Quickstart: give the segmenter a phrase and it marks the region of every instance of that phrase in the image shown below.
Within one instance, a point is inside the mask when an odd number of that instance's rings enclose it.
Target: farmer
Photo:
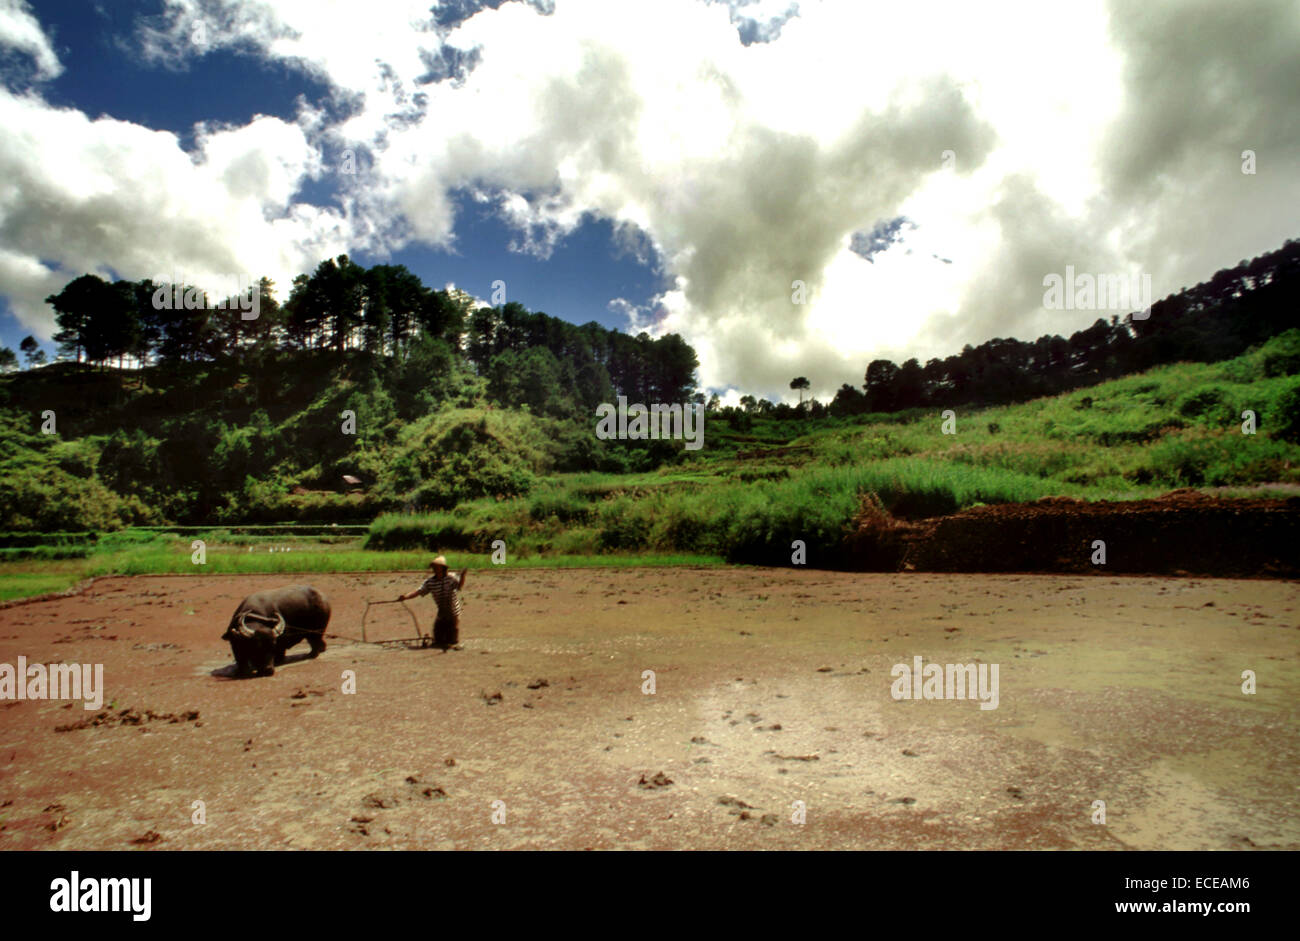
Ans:
[[[459,617],[462,605],[460,593],[463,589],[468,570],[464,568],[458,576],[448,575],[448,564],[444,556],[439,555],[431,563],[432,575],[413,591],[399,596],[398,601],[404,601],[422,595],[431,594],[437,606],[437,614],[433,629],[432,645],[445,650],[458,644],[459,628]]]

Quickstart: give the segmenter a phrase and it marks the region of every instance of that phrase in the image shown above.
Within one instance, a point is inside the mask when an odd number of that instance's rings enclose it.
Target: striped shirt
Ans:
[[[460,593],[460,580],[457,575],[448,574],[442,577],[436,576],[430,576],[418,589],[418,595],[431,594],[437,606],[439,618],[450,617],[458,618],[462,607],[462,601]]]

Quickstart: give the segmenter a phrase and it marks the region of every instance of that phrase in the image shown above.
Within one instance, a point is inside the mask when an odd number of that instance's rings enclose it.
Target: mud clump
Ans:
[[[765,813],[760,815],[750,812],[759,809],[754,806],[734,796],[725,795],[718,798],[717,804],[731,808],[728,812],[730,816],[736,817],[740,820],[757,820],[762,826],[775,826],[779,819],[775,814]]]
[[[648,778],[643,772],[637,785],[643,789],[653,790],[671,786],[674,782],[661,771]]]
[[[755,807],[736,797],[727,795],[718,798],[717,802],[719,805],[735,807],[741,809],[755,809]]]
[[[60,803],[54,803],[43,808],[42,813],[54,815],[55,819],[45,825],[45,829],[53,832],[57,832],[67,826],[71,823],[71,817],[65,812],[66,808]],[[11,802],[6,802],[7,806]]]
[[[418,776],[412,775],[405,778],[406,783],[415,788],[419,788],[418,794],[427,799],[433,799],[442,800],[448,797],[447,792],[435,782],[420,788],[422,782]],[[392,805],[396,804],[395,798]]]
[[[178,724],[184,722],[197,722],[200,715],[199,710],[190,710],[177,714],[168,713],[160,714],[146,708],[142,713],[131,706],[116,713],[104,710],[87,719],[55,727],[54,732],[67,732],[91,728],[118,726],[141,726],[154,722],[163,722],[171,724]]]

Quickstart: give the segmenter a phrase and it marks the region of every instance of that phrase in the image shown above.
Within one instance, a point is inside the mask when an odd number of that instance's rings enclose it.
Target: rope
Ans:
[[[390,600],[372,601],[367,600],[365,609],[363,610],[362,623],[362,642],[369,643],[366,633],[366,620],[370,607],[374,605],[400,603],[410,616],[418,639],[423,642],[425,637],[420,629],[418,619],[414,612],[407,606],[405,601],[400,599],[394,599]]]

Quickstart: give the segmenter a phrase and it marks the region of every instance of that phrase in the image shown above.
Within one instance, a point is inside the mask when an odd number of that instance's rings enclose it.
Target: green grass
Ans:
[[[87,546],[36,546],[30,547],[0,548],[0,563],[24,560],[50,560],[83,558],[88,557],[92,550]]]
[[[623,475],[592,473],[553,476],[540,480],[526,498],[465,502],[445,514],[387,514],[374,520],[365,546],[387,550],[414,547],[487,551],[493,539],[503,539],[516,553],[700,552],[742,561],[787,559],[794,538],[827,553],[839,544],[864,496],[873,493],[888,512],[904,519],[939,515],[978,505],[1065,496],[1086,500],[1146,499],[1185,485],[1221,487],[1223,496],[1261,496],[1300,484],[1300,446],[1285,435],[1287,396],[1298,380],[1285,372],[1300,363],[1300,331],[1292,331],[1230,362],[1175,364],[1050,398],[986,409],[957,409],[957,434],[944,435],[939,409],[808,422],[755,420],[744,434],[719,419],[706,424],[704,449],[651,472]],[[1241,434],[1241,413],[1248,408],[1258,416],[1258,434]]]
[[[446,553],[453,566],[487,567],[495,540],[505,540],[509,567],[716,565],[723,560],[788,564],[794,539],[805,542],[811,565],[832,563],[865,500],[902,519],[935,516],[982,504],[1030,501],[1048,496],[1117,500],[1148,498],[1183,486],[1216,487],[1226,497],[1292,496],[1300,486],[1300,446],[1293,406],[1299,394],[1300,331],[1291,331],[1232,361],[1171,365],[1049,398],[986,409],[957,409],[957,434],[943,434],[940,409],[806,421],[755,419],[743,433],[717,417],[705,422],[705,448],[654,470],[636,473],[543,474],[553,445],[541,420],[455,411],[414,424],[400,435],[409,472],[423,459],[430,444],[452,433],[471,433],[537,479],[520,497],[507,489],[436,512],[379,515],[362,537],[355,528],[262,527],[130,529],[97,537],[73,533],[34,539],[24,534],[0,534],[0,598],[63,589],[89,574],[422,571],[434,552]],[[196,537],[207,542],[207,565],[192,565],[190,543]],[[1241,412],[1256,413],[1258,434],[1241,434]]]
[[[204,565],[193,564],[188,547],[173,548],[152,546],[145,549],[108,553],[89,560],[86,576],[113,575],[181,574],[187,575],[269,573],[300,574],[355,572],[410,571],[427,569],[431,558],[428,551],[368,551],[357,549],[342,551],[300,551],[277,553],[247,553],[235,551],[208,551]],[[642,555],[556,556],[508,556],[505,566],[494,566],[489,555],[449,552],[444,553],[453,569],[581,567],[618,567],[720,564],[721,559],[703,554],[665,553]]]
[[[0,602],[65,590],[85,579],[98,576],[170,574],[193,575],[227,575],[281,573],[285,576],[351,572],[426,571],[432,554],[427,551],[366,551],[353,544],[345,549],[307,537],[299,537],[288,547],[282,539],[276,545],[293,551],[268,551],[268,547],[255,545],[251,553],[246,541],[208,542],[205,565],[194,564],[190,540],[150,533],[147,541],[125,539],[117,546],[93,551],[88,558],[64,559],[54,562],[32,560],[0,562]],[[489,555],[479,553],[445,552],[453,569],[571,568],[661,566],[715,566],[724,563],[719,556],[700,553],[682,553],[526,555],[507,554],[506,565],[494,566]]]
[[[78,573],[57,574],[6,572],[0,573],[0,602],[64,591],[83,579]]]

